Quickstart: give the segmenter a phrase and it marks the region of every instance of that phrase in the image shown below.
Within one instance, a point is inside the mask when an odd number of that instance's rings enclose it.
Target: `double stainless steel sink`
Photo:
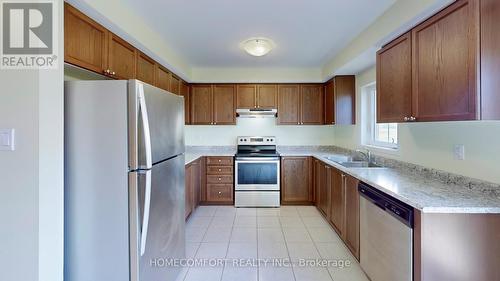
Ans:
[[[327,156],[326,159],[337,163],[345,167],[350,168],[383,168],[383,167],[375,163],[364,160],[358,160],[348,156]]]

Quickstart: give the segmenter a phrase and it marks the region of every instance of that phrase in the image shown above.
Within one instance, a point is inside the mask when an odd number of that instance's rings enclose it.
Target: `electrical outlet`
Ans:
[[[460,144],[456,144],[455,146],[454,144],[454,159],[457,160],[464,160],[465,158],[465,149],[464,145]]]
[[[13,129],[0,129],[0,151],[14,151],[15,149],[15,130]]]

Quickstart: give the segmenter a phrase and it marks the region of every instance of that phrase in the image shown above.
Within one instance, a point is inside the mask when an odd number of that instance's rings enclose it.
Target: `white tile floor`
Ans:
[[[321,281],[368,281],[357,262],[338,236],[313,206],[284,206],[278,209],[235,208],[231,206],[200,206],[190,217],[186,226],[186,252],[188,258],[205,259],[223,258],[228,259],[242,259],[249,261],[272,259],[287,259],[297,263],[302,259],[319,259],[351,261],[350,266],[342,267],[300,266],[296,264],[292,266],[275,266],[262,264],[243,266],[234,266],[230,263],[222,266],[185,268],[178,280],[191,281],[208,281],[212,280],[221,281]]]

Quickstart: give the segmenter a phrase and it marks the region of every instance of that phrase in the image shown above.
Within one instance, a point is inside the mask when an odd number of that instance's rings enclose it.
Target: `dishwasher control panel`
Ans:
[[[390,214],[397,219],[411,228],[413,228],[413,208],[410,206],[374,188],[363,183],[360,183],[358,187],[359,192],[361,196],[362,196],[372,203]]]

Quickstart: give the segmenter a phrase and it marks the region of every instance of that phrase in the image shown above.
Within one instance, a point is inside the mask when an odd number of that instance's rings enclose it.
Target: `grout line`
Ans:
[[[206,227],[200,242],[199,243],[197,250],[196,250],[194,255],[193,258],[196,259],[196,256],[198,252],[201,247],[202,243],[204,243],[203,241],[205,236],[208,231],[209,226],[210,228],[211,223],[213,220],[215,216],[215,211],[211,216],[203,217],[204,218],[210,218],[210,221],[207,227]],[[191,268],[189,268],[184,276],[183,281],[186,281],[186,279],[188,275]],[[193,212],[189,218],[188,221],[192,218]],[[187,225],[187,222],[186,223]]]
[[[279,219],[280,227],[284,240],[284,242],[287,252],[289,261],[291,264],[292,269],[292,273],[294,277],[294,280],[296,281],[297,279],[296,277],[294,268],[291,256],[290,257],[290,252],[288,246],[288,242],[286,240],[285,235],[283,230],[283,226],[281,222],[281,219]],[[300,219],[300,215],[299,213],[299,217]],[[298,212],[297,209],[296,211]]]

